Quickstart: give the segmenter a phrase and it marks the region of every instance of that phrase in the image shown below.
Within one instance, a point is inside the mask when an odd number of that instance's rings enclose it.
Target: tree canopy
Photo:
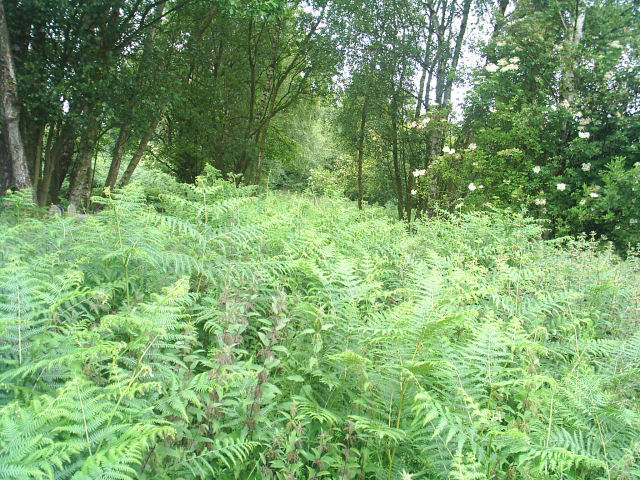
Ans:
[[[91,194],[127,184],[141,161],[152,162],[182,181],[193,182],[211,164],[225,179],[299,189],[328,182],[326,187],[367,203],[394,204],[397,217],[408,222],[449,210],[493,207],[523,209],[548,221],[548,235],[557,236],[594,232],[624,249],[639,242],[637,190],[639,153],[640,62],[638,56],[638,3],[631,0],[476,0],[310,1],[98,0],[87,2],[32,0],[3,2],[4,51],[2,188],[30,188],[38,204],[61,203],[75,211],[87,208]],[[313,128],[324,133],[316,156],[300,156]],[[316,124],[303,121],[308,111],[316,111]]]

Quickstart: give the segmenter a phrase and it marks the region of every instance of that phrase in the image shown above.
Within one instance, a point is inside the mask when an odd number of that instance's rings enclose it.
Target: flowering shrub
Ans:
[[[586,186],[575,194],[581,197],[577,207],[572,210],[576,225],[572,228],[580,228],[585,232],[594,231],[601,232],[617,245],[628,248],[636,246],[640,241],[640,227],[637,222],[640,217],[640,163],[636,163],[631,169],[627,169],[625,158],[618,157],[605,166],[602,178],[602,188]]]

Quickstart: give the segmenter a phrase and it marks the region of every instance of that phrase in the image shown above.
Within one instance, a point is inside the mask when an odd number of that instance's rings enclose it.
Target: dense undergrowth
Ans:
[[[640,346],[639,263],[634,255],[623,261],[589,241],[542,242],[540,226],[522,216],[502,213],[480,213],[431,220],[409,235],[403,226],[372,207],[360,212],[346,201],[271,193],[265,196],[206,176],[195,186],[181,185],[164,176],[147,174],[137,183],[106,198],[96,198],[101,211],[85,218],[47,217],[18,193],[3,199],[0,222],[0,479],[153,479],[315,479],[615,479],[640,478]]]

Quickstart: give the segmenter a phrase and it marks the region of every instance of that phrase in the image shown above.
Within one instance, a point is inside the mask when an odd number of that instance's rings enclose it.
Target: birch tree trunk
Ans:
[[[586,5],[581,0],[576,0],[576,9],[573,13],[573,20],[572,25],[567,26],[567,46],[564,60],[563,85],[562,95],[568,102],[570,106],[575,102],[575,70],[578,59],[576,52],[583,37],[583,33],[586,16]]]
[[[450,70],[447,78],[444,95],[444,105],[448,105],[451,103],[452,89],[457,68],[461,53],[461,49],[463,42],[467,26],[472,0],[464,0],[461,23],[456,40]]]

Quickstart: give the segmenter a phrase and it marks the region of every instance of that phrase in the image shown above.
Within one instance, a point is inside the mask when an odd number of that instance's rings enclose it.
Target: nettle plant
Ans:
[[[345,200],[269,193],[263,196],[218,179],[213,171],[188,187],[156,172],[142,172],[131,186],[92,200],[100,207],[88,217],[50,217],[30,204],[27,192],[3,198],[0,220],[0,478],[15,479],[319,479],[514,479],[639,478],[640,418],[637,402],[640,349],[637,257],[623,261],[589,241],[542,242],[540,224],[521,215],[493,212],[437,216],[426,223],[415,222],[413,233],[378,208],[360,210]]]

